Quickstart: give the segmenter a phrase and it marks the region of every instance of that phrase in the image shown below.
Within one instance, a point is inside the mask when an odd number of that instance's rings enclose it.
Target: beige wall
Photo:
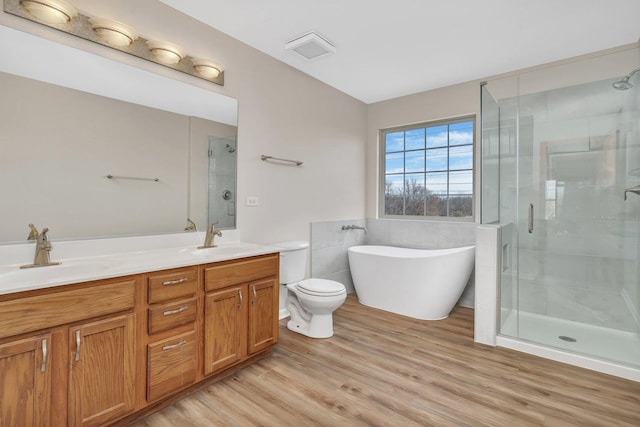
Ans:
[[[136,0],[134,8],[128,0],[114,0],[109,2],[82,1],[74,3],[86,14],[109,16],[132,25],[145,37],[167,39],[186,48],[188,55],[210,58],[220,62],[225,70],[225,87],[220,87],[183,74],[4,13],[0,14],[0,24],[30,32],[107,57],[218,92],[239,100],[238,139],[238,224],[242,240],[264,243],[285,240],[310,239],[310,222],[343,218],[358,218],[364,216],[365,196],[362,190],[365,185],[365,149],[366,105],[216,30],[153,0]],[[260,161],[260,154],[303,160],[303,167],[290,167]],[[246,196],[259,196],[259,207],[245,207]],[[92,7],[104,9],[92,14]]]

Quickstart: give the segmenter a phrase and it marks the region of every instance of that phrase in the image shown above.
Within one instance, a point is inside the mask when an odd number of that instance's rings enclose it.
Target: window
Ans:
[[[474,117],[429,123],[385,130],[381,132],[381,171],[382,176],[380,217],[471,217],[473,200],[473,163]]]

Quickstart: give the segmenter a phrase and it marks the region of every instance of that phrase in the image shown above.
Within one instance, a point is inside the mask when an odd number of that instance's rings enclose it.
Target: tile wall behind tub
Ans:
[[[318,222],[311,223],[311,277],[333,280],[343,283],[349,293],[354,292],[354,288],[349,267],[347,249],[352,246],[365,244],[366,236],[364,230],[341,230],[342,225],[355,225],[364,227],[367,222],[363,219],[349,220]]]
[[[443,249],[471,245],[475,245],[476,233],[476,224],[472,222],[422,221],[379,219],[368,218],[366,222],[368,230],[366,241],[366,245],[384,245],[402,247],[428,249]],[[474,308],[474,284],[475,273],[472,273],[464,292],[457,305]]]

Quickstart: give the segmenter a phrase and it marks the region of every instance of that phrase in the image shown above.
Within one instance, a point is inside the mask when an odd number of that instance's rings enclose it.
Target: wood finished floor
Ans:
[[[448,319],[440,321],[421,321],[361,306],[352,294],[346,302],[334,315],[334,337],[327,340],[314,340],[287,330],[285,322],[281,321],[280,342],[271,356],[132,425],[137,426],[487,426],[640,426],[640,383],[629,381],[505,349],[490,347],[473,343],[473,310],[457,307]]]

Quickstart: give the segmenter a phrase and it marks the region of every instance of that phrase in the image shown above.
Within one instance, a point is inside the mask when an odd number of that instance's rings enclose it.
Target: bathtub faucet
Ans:
[[[364,230],[365,233],[367,233],[367,228],[363,226],[351,225],[344,225],[340,228],[343,230],[352,230],[356,229],[360,230]]]

